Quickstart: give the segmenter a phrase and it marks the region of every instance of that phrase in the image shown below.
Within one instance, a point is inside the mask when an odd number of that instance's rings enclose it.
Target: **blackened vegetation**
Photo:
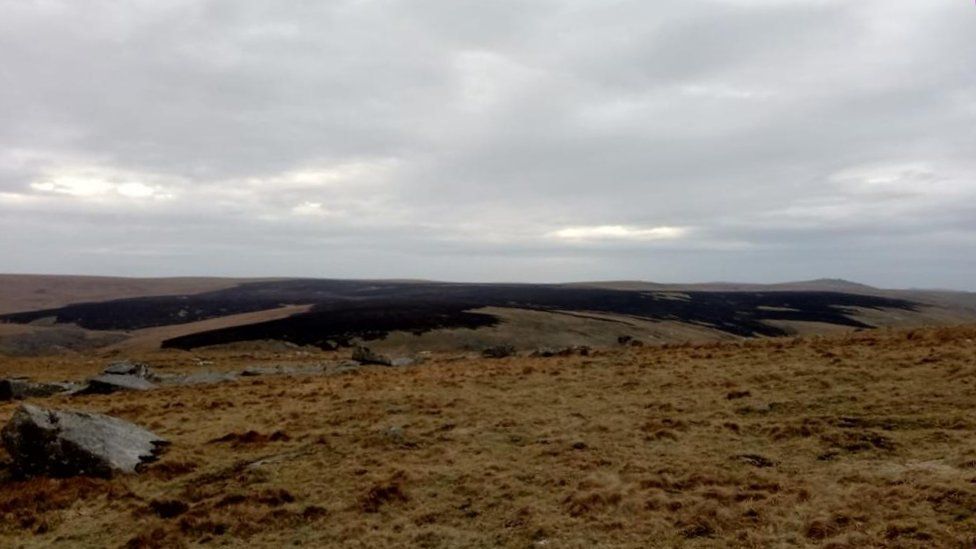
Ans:
[[[208,345],[260,339],[275,339],[325,347],[329,341],[346,342],[355,337],[373,340],[397,329],[417,333],[443,328],[479,328],[497,323],[495,317],[470,311],[479,307],[492,306],[558,311],[587,311],[627,315],[654,320],[671,320],[704,326],[741,336],[784,335],[784,331],[763,322],[770,320],[810,321],[864,328],[871,327],[847,315],[850,308],[915,310],[913,302],[874,296],[828,292],[696,292],[672,293],[524,284],[457,284],[422,282],[388,282],[325,280],[291,280],[241,284],[237,287],[194,295],[136,298],[72,305],[61,308],[0,316],[2,320],[24,323],[54,316],[59,323],[72,323],[94,330],[129,330],[202,320],[233,314],[270,309],[291,304],[314,304],[313,310],[289,318],[205,332],[168,340],[163,346],[188,349]]]
[[[354,337],[368,340],[381,338],[391,331],[402,330],[419,334],[431,330],[446,328],[478,328],[497,324],[497,319],[491,315],[467,312],[460,307],[447,304],[400,304],[363,306],[359,304],[348,304],[348,308],[305,313],[278,320],[193,334],[164,341],[163,348],[190,349],[203,346],[255,340],[278,340],[327,348],[331,347],[330,341],[347,346]]]

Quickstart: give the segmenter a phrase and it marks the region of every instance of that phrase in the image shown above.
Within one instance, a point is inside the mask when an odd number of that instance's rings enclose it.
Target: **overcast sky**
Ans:
[[[0,271],[130,275],[265,275],[531,281],[638,279],[667,282],[728,280],[764,282],[839,276],[881,286],[976,289],[976,7],[971,2],[940,0],[414,0],[330,0],[325,2],[0,0]]]

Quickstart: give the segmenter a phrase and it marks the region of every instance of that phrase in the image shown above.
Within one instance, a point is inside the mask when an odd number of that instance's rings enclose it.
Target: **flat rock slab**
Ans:
[[[161,383],[168,386],[201,385],[215,384],[234,381],[238,379],[237,373],[233,372],[222,372],[202,371],[188,374],[183,374],[169,375],[160,379]]]
[[[70,392],[79,388],[78,384],[70,383],[56,383],[35,382],[24,379],[4,379],[0,381],[0,401],[20,400],[21,399],[36,397],[45,397]]]
[[[150,368],[147,364],[128,361],[120,361],[109,364],[103,371],[102,374],[121,375],[130,375],[148,379],[152,377],[152,372]]]
[[[83,475],[109,477],[116,473],[134,473],[144,464],[155,460],[169,443],[153,433],[127,421],[101,414],[76,411],[46,409],[29,404],[22,404],[0,433],[5,447],[12,458],[14,472],[21,476],[43,475],[61,477]]]
[[[157,386],[142,377],[132,375],[103,374],[88,380],[87,386],[75,394],[109,394],[120,391],[143,391],[153,389]]]

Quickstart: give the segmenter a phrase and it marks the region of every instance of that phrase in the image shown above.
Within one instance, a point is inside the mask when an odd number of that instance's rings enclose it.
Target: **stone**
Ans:
[[[78,385],[71,383],[57,383],[35,382],[25,379],[20,379],[12,378],[0,380],[0,401],[18,400],[35,397],[46,397],[69,392],[77,389]]]
[[[486,348],[482,352],[482,356],[486,358],[503,358],[515,355],[517,350],[511,345],[506,344],[504,345],[498,345]]]
[[[591,349],[590,347],[583,345],[576,345],[574,346],[558,348],[546,347],[542,347],[534,351],[531,355],[533,357],[553,357],[557,356],[562,357],[578,354],[582,356],[589,356]]]
[[[103,370],[102,374],[123,375],[130,375],[148,379],[152,377],[152,373],[150,367],[144,363],[137,363],[126,360],[112,363]]]
[[[135,473],[146,463],[154,461],[169,443],[164,439],[141,427],[121,419],[101,414],[64,410],[51,410],[24,403],[20,405],[0,434],[3,444],[13,461],[12,471],[20,477],[39,475],[62,477],[81,475],[110,477],[117,473]]]
[[[352,359],[363,364],[374,364],[386,366],[393,366],[393,360],[387,356],[373,351],[368,347],[359,345],[355,347],[352,354]]]
[[[352,359],[362,364],[372,364],[385,366],[398,367],[409,366],[418,363],[418,359],[407,357],[392,357],[374,351],[364,346],[358,346],[353,350]]]
[[[153,389],[157,386],[142,377],[131,375],[103,374],[90,379],[86,387],[76,392],[75,394],[109,394],[120,391],[143,391]]]
[[[201,371],[183,375],[178,375],[167,380],[166,385],[208,385],[234,381],[238,379],[238,375],[234,372]]]
[[[346,374],[358,372],[361,366],[359,362],[351,360],[345,360],[339,362],[331,372],[331,373],[336,374]]]
[[[266,375],[270,375],[274,374],[279,373],[277,369],[265,367],[255,366],[256,367],[251,367],[241,370],[239,375],[243,377],[252,377]]]

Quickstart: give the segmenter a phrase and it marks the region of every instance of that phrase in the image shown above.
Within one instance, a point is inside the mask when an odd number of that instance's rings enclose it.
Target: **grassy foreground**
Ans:
[[[162,389],[148,393],[43,399],[38,404],[106,412],[144,425],[174,443],[162,459],[140,475],[113,479],[3,480],[0,484],[0,546],[157,547],[214,546],[479,547],[774,547],[781,546],[880,547],[972,547],[976,541],[976,327],[863,332],[838,336],[610,350],[589,357],[477,359],[436,356],[422,366],[399,369],[370,368],[335,376],[252,377],[221,385]],[[322,360],[333,356],[173,352],[146,357],[161,369],[191,369],[198,358],[213,361],[215,368],[237,368],[257,362]],[[82,377],[97,370],[105,359],[63,358],[6,361],[0,375],[32,373],[37,377]],[[0,421],[6,422],[16,404],[0,405]]]

